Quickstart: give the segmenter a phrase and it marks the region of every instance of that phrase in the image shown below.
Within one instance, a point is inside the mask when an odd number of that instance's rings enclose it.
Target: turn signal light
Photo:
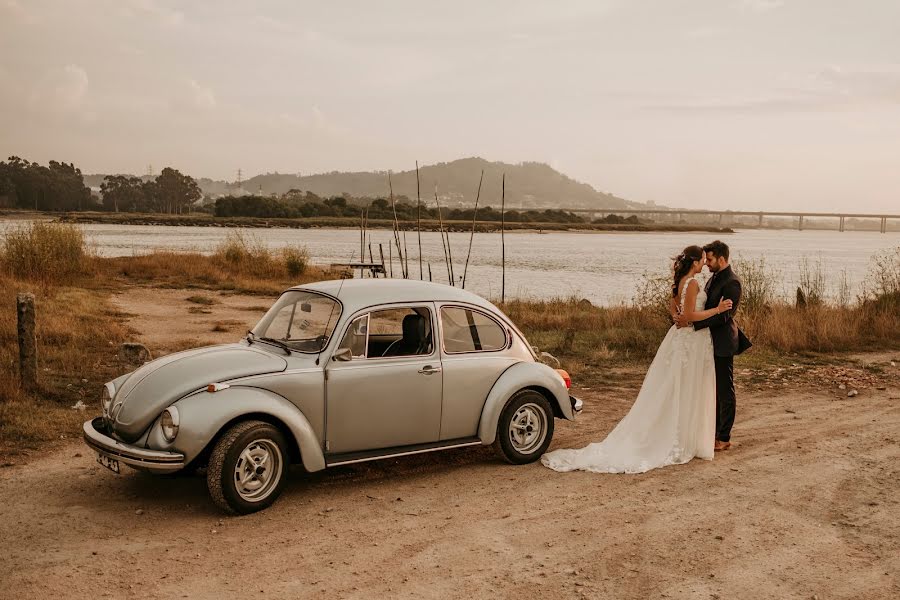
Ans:
[[[221,391],[230,387],[230,385],[225,383],[210,383],[207,387],[207,392],[211,393]]]
[[[560,369],[556,369],[556,372],[560,375],[564,382],[567,389],[570,389],[572,384],[571,378],[569,374],[566,370]]]

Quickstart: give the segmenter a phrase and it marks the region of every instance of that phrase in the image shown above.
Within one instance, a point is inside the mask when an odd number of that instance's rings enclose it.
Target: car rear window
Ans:
[[[502,350],[506,345],[507,341],[505,329],[492,318],[478,311],[467,308],[457,307],[442,307],[441,314],[444,350],[449,353],[459,353]]]

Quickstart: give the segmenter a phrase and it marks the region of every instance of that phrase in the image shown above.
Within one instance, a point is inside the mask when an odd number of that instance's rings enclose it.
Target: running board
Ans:
[[[439,442],[382,449],[371,451],[349,452],[326,456],[326,466],[330,467],[390,458],[394,458],[456,448],[481,445],[481,440],[477,437],[469,437]]]

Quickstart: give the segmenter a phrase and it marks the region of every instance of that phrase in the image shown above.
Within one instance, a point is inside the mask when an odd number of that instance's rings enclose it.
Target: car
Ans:
[[[571,379],[567,373],[545,364],[512,321],[492,303],[461,288],[428,282],[394,279],[342,279],[299,286],[286,290],[244,338],[236,343],[198,348],[161,357],[105,384],[100,397],[101,415],[83,424],[83,437],[102,465],[119,474],[122,465],[158,474],[205,471],[211,499],[225,511],[246,515],[270,506],[283,490],[290,464],[299,463],[309,472],[361,462],[478,445],[494,445],[502,458],[513,464],[532,463],[544,453],[552,439],[555,418],[572,420],[582,409],[582,402],[570,395]]]

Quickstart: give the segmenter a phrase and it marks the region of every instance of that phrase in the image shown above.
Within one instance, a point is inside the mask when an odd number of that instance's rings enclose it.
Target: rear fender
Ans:
[[[537,388],[545,392],[551,404],[555,404],[564,418],[572,421],[574,417],[568,391],[560,375],[553,369],[545,364],[534,362],[519,362],[508,368],[495,383],[488,395],[482,413],[477,434],[485,446],[495,441],[499,417],[508,400],[517,392],[526,388]]]

